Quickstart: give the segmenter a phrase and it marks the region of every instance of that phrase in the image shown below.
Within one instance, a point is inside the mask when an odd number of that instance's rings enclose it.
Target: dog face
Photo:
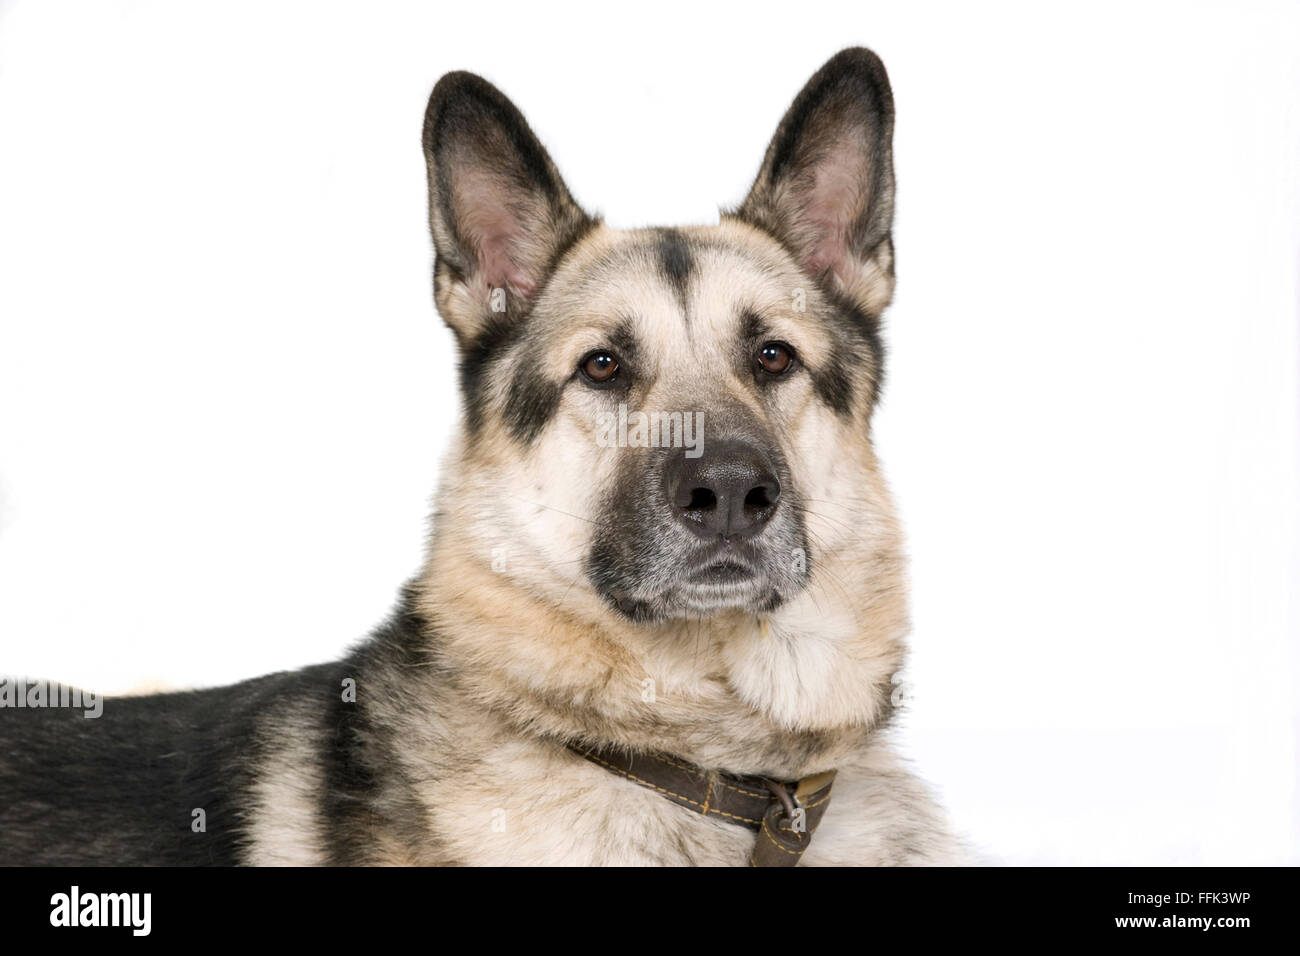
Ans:
[[[424,131],[439,310],[457,337],[466,416],[457,465],[439,504],[444,519],[461,521],[474,558],[542,595],[570,603],[587,594],[625,618],[644,623],[774,611],[804,591],[820,570],[859,552],[879,522],[870,505],[878,481],[868,425],[881,380],[880,315],[892,295],[892,98],[883,65],[867,50],[849,49],[829,61],[802,90],[776,131],[747,199],[716,226],[613,231],[580,209],[517,109],[489,83],[466,72],[444,76],[431,96]]]

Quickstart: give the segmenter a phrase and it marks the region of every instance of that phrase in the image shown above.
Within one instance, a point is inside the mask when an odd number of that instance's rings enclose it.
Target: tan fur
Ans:
[[[888,155],[893,107],[882,65],[865,50],[837,56],[812,82],[784,120],[744,207],[718,224],[678,230],[693,263],[674,278],[663,266],[661,233],[607,228],[577,210],[543,151],[531,166],[479,146],[504,143],[498,128],[527,136],[516,110],[483,81],[452,74],[436,88],[425,125],[434,221],[438,309],[466,347],[501,323],[528,323],[492,359],[477,395],[477,425],[458,436],[447,458],[426,562],[411,587],[413,608],[426,630],[418,659],[378,656],[365,680],[370,720],[394,740],[390,769],[416,797],[417,809],[377,801],[365,830],[371,863],[744,865],[754,838],[750,831],[696,815],[566,750],[568,741],[666,752],[704,767],[785,779],[838,770],[832,800],[806,864],[955,863],[965,855],[928,793],[892,753],[886,731],[891,683],[903,662],[908,625],[907,584],[899,527],[871,440],[871,414],[879,383],[878,350],[866,347],[861,324],[877,322],[893,293],[892,176]],[[638,366],[623,401],[639,410],[704,411],[705,441],[744,420],[774,438],[802,513],[811,579],[771,613],[724,612],[636,623],[614,611],[584,567],[631,452],[597,442],[598,420],[610,396],[570,381],[583,357],[630,325]],[[734,360],[742,323],[756,319],[772,338],[791,343],[809,370],[843,371],[848,407],[836,407],[809,374],[792,376],[762,397]],[[558,402],[541,428],[525,440],[508,425],[512,384],[525,370],[555,390]],[[481,124],[442,122],[442,110],[463,118],[460,96],[480,110]],[[507,171],[458,170],[456,149]],[[512,297],[504,314],[487,308],[494,280]],[[792,152],[780,145],[785,132],[824,138]],[[287,772],[293,748],[277,750],[264,773]],[[267,812],[291,817],[293,801]],[[863,180],[863,155],[875,171]]]
[[[930,830],[942,823],[920,787],[869,737],[902,659],[907,620],[905,571],[893,508],[861,414],[844,421],[805,392],[784,406],[780,433],[807,499],[814,578],[809,589],[765,620],[737,612],[717,619],[645,625],[618,620],[593,591],[580,568],[603,483],[613,480],[613,450],[595,446],[589,412],[575,396],[534,446],[526,449],[501,432],[458,443],[447,464],[430,557],[418,580],[419,601],[460,680],[459,697],[436,744],[474,755],[466,767],[445,755],[429,773],[426,807],[448,839],[450,856],[502,863],[589,862],[672,862],[675,841],[705,849],[698,862],[743,863],[751,837],[745,831],[693,817],[648,791],[640,791],[538,737],[614,741],[633,749],[666,750],[698,764],[792,778],[839,767],[843,776],[825,824],[831,846],[808,861],[902,862],[899,834],[913,832],[906,815],[919,812]],[[538,316],[564,315],[554,332],[565,365],[599,339],[600,317],[625,313],[634,302],[655,350],[678,365],[654,388],[670,394],[691,382],[718,378],[708,343],[724,337],[706,324],[735,313],[737,292],[792,328],[804,328],[812,355],[829,343],[817,339],[816,292],[770,239],[740,223],[689,231],[717,249],[703,260],[688,304],[698,325],[688,330],[672,297],[647,267],[635,270],[638,236],[601,227],[569,254],[538,306]],[[638,841],[614,839],[625,828],[657,833],[652,859],[615,851]],[[950,838],[916,845],[912,858],[951,861],[961,855]],[[787,308],[796,285],[815,300],[804,316]],[[889,776],[855,783],[855,775],[887,766]],[[809,459],[813,448],[839,449],[830,461]],[[889,806],[893,787],[906,794],[908,809]],[[492,810],[504,811],[505,831],[491,832]],[[505,571],[492,570],[493,548],[506,552]],[[641,699],[645,680],[654,681],[654,703]],[[653,390],[641,404],[657,407]]]

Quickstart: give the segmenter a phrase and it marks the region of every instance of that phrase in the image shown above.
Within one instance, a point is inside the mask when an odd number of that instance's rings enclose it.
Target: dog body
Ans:
[[[211,690],[109,700],[98,720],[53,710],[0,711],[0,853],[5,862],[340,864],[746,864],[756,835],[721,818],[692,812],[575,754],[570,745],[662,753],[701,768],[790,781],[835,769],[834,797],[802,861],[811,864],[959,863],[963,852],[924,787],[901,766],[886,742],[892,680],[902,664],[908,621],[899,531],[869,435],[883,369],[879,319],[893,292],[891,94],[883,66],[866,50],[839,53],[804,88],[778,129],[747,200],[715,226],[614,231],[580,209],[518,111],[496,89],[472,74],[448,74],[433,91],[424,127],[438,307],[457,339],[466,420],[445,467],[425,567],[406,585],[392,619],[342,661]]]

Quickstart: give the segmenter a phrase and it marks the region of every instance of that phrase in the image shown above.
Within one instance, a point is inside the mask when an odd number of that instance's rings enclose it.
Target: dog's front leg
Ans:
[[[810,846],[801,861],[801,865],[935,865],[939,866],[968,865],[972,862],[967,846],[951,831],[945,815],[924,783],[914,775],[884,741],[875,741],[863,750],[852,763],[840,768],[835,779],[831,802]]]

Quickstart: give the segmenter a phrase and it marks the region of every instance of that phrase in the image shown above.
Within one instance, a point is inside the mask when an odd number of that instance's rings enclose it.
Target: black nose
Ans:
[[[676,453],[669,461],[665,475],[665,488],[670,506],[680,520],[702,537],[734,539],[749,537],[758,533],[773,515],[780,495],[780,484],[767,458],[759,448],[743,441],[725,440],[706,443],[704,453],[695,459]]]

